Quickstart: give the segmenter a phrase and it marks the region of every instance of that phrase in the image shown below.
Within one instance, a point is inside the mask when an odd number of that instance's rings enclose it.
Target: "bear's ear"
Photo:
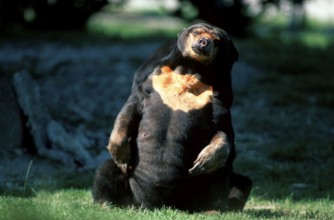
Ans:
[[[180,32],[177,33],[177,37],[179,37],[181,33],[185,31],[186,29],[187,28],[183,28]]]
[[[225,55],[227,50],[227,58],[232,62],[234,62],[238,60],[239,54],[231,38],[224,30],[219,28],[218,34],[220,38],[220,46],[223,50],[224,51],[225,49]]]
[[[230,56],[231,61],[234,62],[238,60],[239,55],[238,51],[235,46],[230,37],[228,37],[228,48]]]

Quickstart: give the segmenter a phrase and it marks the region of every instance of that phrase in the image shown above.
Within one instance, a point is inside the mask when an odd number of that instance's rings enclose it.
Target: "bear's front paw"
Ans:
[[[129,173],[132,169],[132,166],[129,165],[131,160],[131,148],[128,140],[127,140],[120,143],[116,143],[112,141],[110,141],[108,146],[107,147],[112,157],[116,164],[122,171],[125,175],[129,175]]]
[[[212,172],[224,166],[225,163],[227,159],[229,152],[227,145],[218,147],[214,145],[210,144],[201,151],[194,163],[193,167],[189,169],[190,176],[191,175],[198,175]]]
[[[125,163],[119,162],[115,160],[115,162],[118,168],[120,168],[123,173],[127,176],[128,176],[133,169],[134,168],[127,163]]]

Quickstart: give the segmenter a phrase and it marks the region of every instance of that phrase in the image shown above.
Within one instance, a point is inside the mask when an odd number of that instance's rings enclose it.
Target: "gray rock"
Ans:
[[[14,93],[11,85],[11,81],[9,78],[0,79],[0,132],[0,150],[5,152],[6,151],[12,151],[17,148],[21,147],[23,131],[22,121],[20,115],[20,110]]]
[[[13,82],[15,90],[17,94],[18,101],[23,113],[27,118],[27,125],[33,138],[38,155],[61,162],[73,168],[76,167],[90,167],[94,160],[86,149],[93,144],[83,133],[72,133],[68,131],[58,122],[52,119],[49,113],[42,103],[39,88],[36,82],[32,78],[28,72],[23,71],[15,73]]]
[[[47,135],[46,130],[47,125],[51,118],[42,104],[41,101],[39,89],[38,87],[28,72],[24,71],[14,73],[13,82],[14,88],[17,95],[18,102],[21,109],[23,113],[27,118],[27,125],[29,128],[32,136],[34,140],[35,146],[39,154],[44,155],[46,151],[50,146],[48,146],[48,139]]]

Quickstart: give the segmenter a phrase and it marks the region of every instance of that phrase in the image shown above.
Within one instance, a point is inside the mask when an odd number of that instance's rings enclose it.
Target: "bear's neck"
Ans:
[[[214,70],[209,66],[201,63],[188,57],[184,57],[181,52],[177,49],[174,49],[171,53],[166,59],[162,61],[162,66],[168,66],[172,69],[175,70],[177,69],[178,74],[198,74],[202,75],[203,74],[207,75]]]

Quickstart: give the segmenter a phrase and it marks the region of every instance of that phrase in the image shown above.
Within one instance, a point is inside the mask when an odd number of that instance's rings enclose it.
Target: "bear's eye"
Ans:
[[[196,36],[200,33],[198,31],[194,31],[193,34],[195,36]]]

